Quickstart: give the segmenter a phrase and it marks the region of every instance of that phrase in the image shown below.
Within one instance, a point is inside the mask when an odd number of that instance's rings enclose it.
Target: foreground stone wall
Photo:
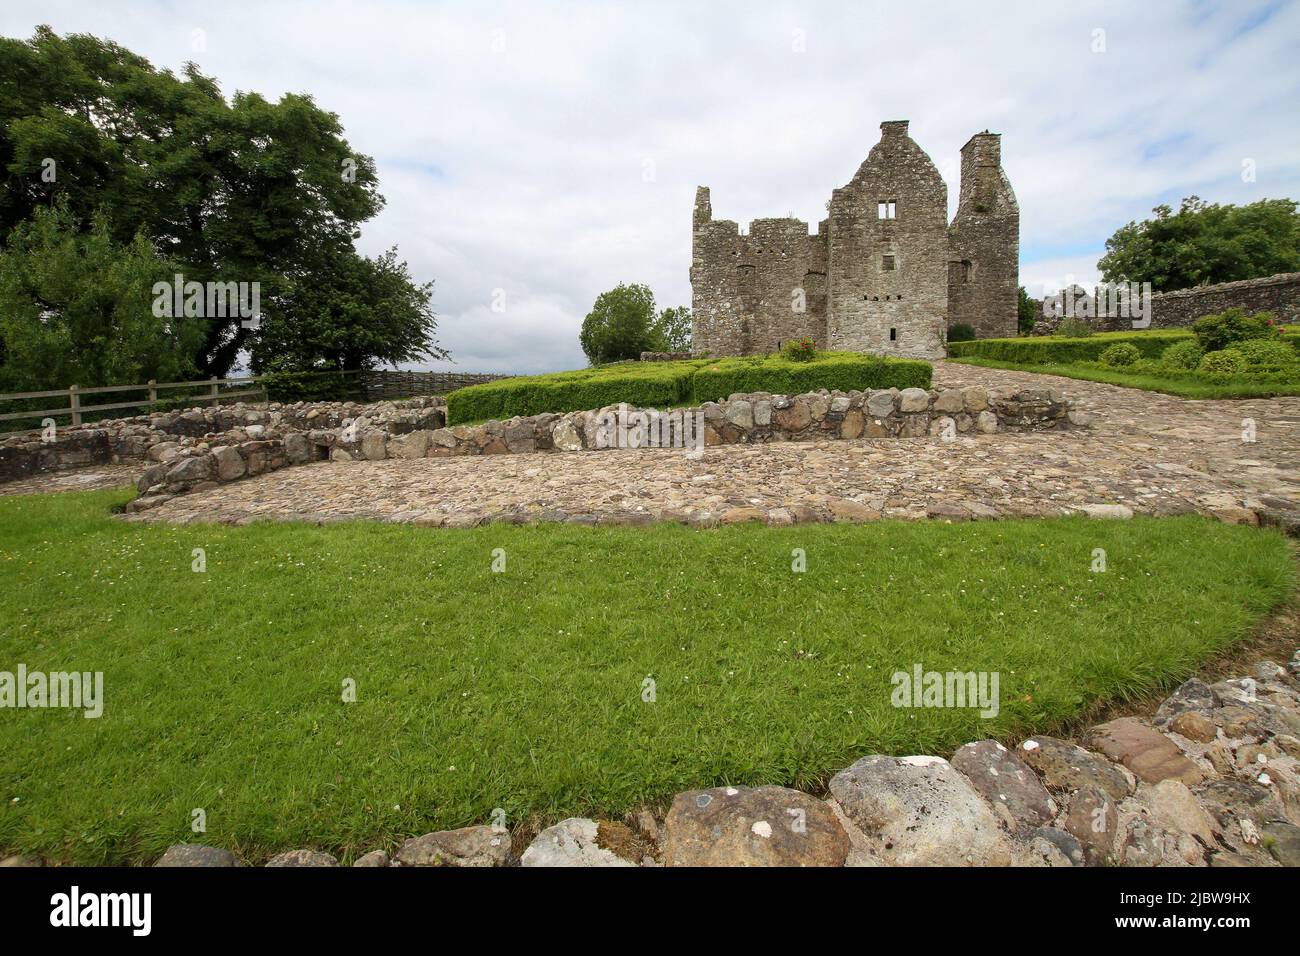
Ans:
[[[1178,328],[1191,326],[1197,319],[1207,315],[1217,314],[1234,307],[1242,308],[1248,313],[1271,310],[1283,324],[1300,324],[1300,273],[1284,273],[1268,277],[1152,294],[1152,328]],[[1133,331],[1132,319],[1100,317],[1086,320],[1098,331]],[[1033,335],[1051,334],[1064,319],[1047,317],[1040,308],[1040,316],[1033,329]]]
[[[265,438],[282,439],[287,432],[338,428],[361,417],[392,434],[441,427],[445,422],[446,399],[435,397],[364,405],[356,403],[306,403],[202,407],[58,428],[49,442],[37,431],[0,439],[0,483],[73,468],[151,459],[151,451],[179,439],[198,439],[212,435],[228,436],[223,443],[234,444]]]
[[[441,426],[441,408],[403,410],[388,418],[367,413],[339,422],[319,409],[279,420],[274,427],[245,424],[222,433],[198,437],[169,435],[147,448],[149,464],[136,483],[141,496],[127,506],[129,513],[145,511],[185,493],[210,489],[220,484],[311,461],[351,462],[403,458],[596,451],[619,447],[643,447],[667,453],[698,446],[826,439],[952,437],[1010,431],[1066,429],[1090,424],[1087,415],[1072,411],[1067,397],[1052,389],[970,388],[931,391],[913,388],[859,392],[819,392],[788,396],[766,393],[734,394],[727,400],[667,413],[661,448],[640,439],[643,421],[659,420],[661,413],[622,405],[566,414],[550,413],[476,425]]]
[[[1248,675],[1211,684],[1191,678],[1162,703],[1153,720],[1125,716],[1094,727],[1076,741],[1038,734],[1010,747],[991,739],[967,743],[950,757],[866,755],[831,778],[827,792],[821,797],[779,786],[709,788],[678,793],[668,807],[640,808],[619,821],[569,818],[532,836],[485,824],[415,836],[394,849],[374,849],[355,860],[353,866],[782,866],[1267,867],[1300,865],[1300,657],[1298,650],[1286,668],[1266,659]],[[167,849],[157,866],[239,866],[229,850],[184,843]],[[340,866],[338,858],[318,850],[297,848],[272,857],[267,866]]]

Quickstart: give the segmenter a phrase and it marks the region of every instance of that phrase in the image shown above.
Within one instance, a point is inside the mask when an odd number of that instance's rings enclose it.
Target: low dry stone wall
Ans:
[[[1053,389],[969,388],[932,391],[911,388],[846,393],[825,391],[792,396],[757,393],[732,395],[728,400],[665,413],[622,406],[564,414],[550,413],[468,426],[426,427],[443,421],[441,406],[388,412],[382,415],[363,408],[352,418],[315,409],[305,414],[281,415],[273,425],[241,424],[219,434],[168,439],[149,446],[145,456],[152,462],[136,482],[140,497],[126,506],[130,513],[148,510],[176,496],[293,465],[322,460],[341,462],[498,454],[599,451],[616,447],[650,447],[642,438],[647,420],[671,423],[655,429],[665,445],[676,449],[727,444],[824,439],[954,437],[963,434],[1072,428],[1088,424],[1088,416],[1072,410],[1068,398]]]
[[[695,356],[691,351],[673,352],[660,352],[642,351],[639,357],[640,361],[645,362],[670,361],[679,361],[688,360]]]
[[[1261,311],[1271,311],[1283,325],[1300,322],[1300,273],[1283,273],[1267,277],[1223,283],[1167,292],[1154,293],[1151,297],[1151,329],[1190,327],[1198,318],[1238,307],[1251,314]],[[1132,319],[1125,317],[1095,317],[1086,320],[1097,331],[1133,331]],[[1045,314],[1041,309],[1032,331],[1034,335],[1052,334],[1064,318],[1054,318]]]
[[[438,428],[445,424],[445,398],[432,397],[367,405],[352,403],[310,403],[222,406],[173,411],[56,429],[51,440],[46,441],[39,430],[0,440],[0,483],[73,468],[141,460],[164,461],[160,455],[174,448],[179,455],[204,443],[205,439],[220,437],[216,444],[238,445],[251,440],[273,439],[279,441],[294,432],[339,428],[362,417],[393,435]]]
[[[1124,717],[1093,727],[1077,741],[1037,735],[1010,747],[991,739],[961,746],[948,760],[938,756],[867,755],[833,776],[822,797],[779,786],[709,788],[678,793],[667,808],[644,808],[616,822],[569,818],[531,837],[488,824],[426,834],[406,840],[392,852],[377,848],[354,861],[353,866],[906,866],[1145,867],[1298,866],[1300,857],[1300,655],[1298,650],[1286,667],[1262,660],[1252,674],[1211,684],[1189,679],[1161,704],[1153,720]],[[157,866],[239,866],[240,862],[229,850],[185,843],[168,849]],[[297,849],[275,856],[267,866],[340,866],[336,857],[318,850]]]

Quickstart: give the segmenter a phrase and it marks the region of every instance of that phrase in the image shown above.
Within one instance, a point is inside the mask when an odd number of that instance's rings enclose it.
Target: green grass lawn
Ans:
[[[988,368],[1019,370],[1092,381],[1198,399],[1225,399],[1300,395],[1300,379],[1294,374],[1242,375],[1229,378],[1151,367],[1172,344],[1195,341],[1190,329],[1180,328],[1096,333],[1086,337],[1032,336],[998,339],[982,339],[949,344],[950,361]],[[1117,343],[1133,344],[1147,364],[1144,368],[1110,368],[1098,361],[1103,350]],[[1283,341],[1300,349],[1300,326],[1282,326]]]
[[[1169,373],[1149,374],[1129,372],[1122,369],[1107,368],[1094,363],[1034,363],[1001,361],[979,357],[950,358],[951,362],[989,368],[1019,370],[1099,382],[1196,399],[1225,399],[1270,397],[1286,395],[1300,395],[1300,380],[1282,381],[1264,381],[1247,376],[1211,380],[1202,375]]]
[[[846,525],[612,528],[490,526],[461,532],[369,523],[335,525],[167,526],[123,523],[107,514],[129,491],[0,498],[0,671],[102,670],[106,702],[100,720],[68,710],[0,710],[0,849],[86,863],[152,862],[171,842],[203,842],[230,847],[251,861],[303,844],[352,856],[405,836],[487,820],[501,806],[511,825],[578,814],[612,815],[698,785],[779,783],[813,788],[865,753],[947,753],[966,740],[1046,730],[1098,699],[1138,694],[1182,680],[1202,659],[1240,638],[1296,585],[1291,543],[1274,533],[1187,518]],[[928,670],[999,671],[1001,712],[989,721],[970,710],[893,708],[890,675],[917,663]],[[1089,572],[1095,548],[1106,549],[1108,572]],[[206,810],[207,833],[189,830],[194,808]],[[193,548],[206,549],[207,573],[191,571]],[[794,548],[806,550],[807,572],[790,570]],[[347,678],[357,681],[356,703],[340,700]],[[505,549],[506,571],[490,570],[496,548]],[[642,701],[646,677],[657,682],[655,702]]]

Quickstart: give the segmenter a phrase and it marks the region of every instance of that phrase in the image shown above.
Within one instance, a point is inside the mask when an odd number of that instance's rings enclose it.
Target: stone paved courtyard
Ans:
[[[329,521],[363,518],[431,525],[468,526],[487,520],[633,523],[664,518],[703,524],[755,519],[780,524],[803,520],[937,517],[1055,516],[1090,505],[1123,505],[1135,513],[1166,514],[1196,510],[1229,520],[1254,521],[1254,514],[1243,505],[1300,510],[1300,397],[1233,401],[1193,401],[1097,383],[937,362],[935,386],[1011,384],[1059,388],[1097,419],[1092,430],[965,437],[949,442],[930,438],[716,446],[693,460],[680,451],[619,450],[596,453],[536,454],[312,464],[178,498],[128,520],[238,523],[263,519]],[[1244,418],[1256,421],[1256,443],[1241,441]]]
[[[67,491],[81,491],[123,486],[133,484],[141,469],[140,462],[125,462],[116,464],[106,464],[49,474],[8,482],[0,483],[0,496]]]

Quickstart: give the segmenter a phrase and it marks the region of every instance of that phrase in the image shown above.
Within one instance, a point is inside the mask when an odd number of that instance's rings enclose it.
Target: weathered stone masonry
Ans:
[[[806,223],[793,218],[753,220],[746,235],[733,220],[713,220],[709,188],[698,188],[693,217],[692,289],[695,351],[712,355],[759,354],[774,351],[787,341],[810,337],[819,347],[923,358],[943,357],[948,327],[961,322],[972,325],[980,337],[1015,335],[1018,274],[1018,205],[1000,162],[1000,135],[978,133],[962,148],[961,201],[951,227],[947,221],[947,187],[929,157],[907,134],[907,120],[881,123],[882,137],[847,186],[834,190],[828,216],[811,236]]]
[[[335,425],[322,416],[309,423],[281,418],[266,426],[240,424],[226,432],[159,442],[149,447],[145,456],[150,463],[136,481],[140,497],[126,506],[130,513],[150,510],[176,496],[290,466],[325,460],[344,462],[407,458],[598,451],[613,447],[600,435],[611,415],[638,415],[642,410],[624,405],[564,414],[550,413],[467,426],[442,427],[443,409],[437,406],[402,410],[386,404]],[[932,391],[912,388],[843,393],[826,391],[789,396],[760,393],[737,394],[683,412],[703,419],[703,445],[830,439],[938,437],[1016,431],[1061,430],[1090,424],[1089,416],[1072,411],[1068,398],[1052,389],[953,389]],[[266,420],[258,410],[235,406],[234,413]],[[631,444],[619,439],[617,448]]]
[[[1151,328],[1175,328],[1191,326],[1199,317],[1221,313],[1230,308],[1241,308],[1251,314],[1261,311],[1272,311],[1282,324],[1300,323],[1300,273],[1280,273],[1272,276],[1156,293],[1151,296]],[[1132,319],[1127,317],[1094,317],[1087,320],[1097,331],[1132,331]],[[1051,334],[1063,320],[1046,316],[1040,306],[1040,316],[1033,329],[1033,334]],[[1098,289],[1085,290],[1075,286],[1075,295],[1095,295]]]

